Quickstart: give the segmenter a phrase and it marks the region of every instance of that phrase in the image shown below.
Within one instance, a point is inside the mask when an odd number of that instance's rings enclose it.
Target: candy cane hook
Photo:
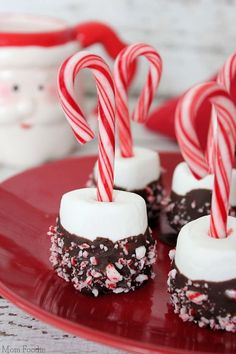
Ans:
[[[112,76],[109,67],[102,58],[86,51],[82,51],[70,57],[64,61],[59,70],[58,77],[58,90],[60,102],[64,112],[76,138],[80,144],[84,144],[94,138],[94,134],[87,122],[83,112],[76,100],[75,95],[75,80],[80,70],[85,69],[90,69],[95,80],[98,98],[99,142],[98,167],[97,196],[98,201],[107,202],[112,202],[113,183],[114,173],[113,174],[114,164],[115,141],[114,137],[115,121],[115,107],[114,86]]]
[[[114,71],[114,77],[116,92],[116,100],[118,124],[118,129],[120,144],[121,155],[124,157],[129,157],[133,156],[133,146],[132,135],[130,125],[130,115],[128,105],[128,88],[130,72],[134,63],[138,57],[145,57],[149,63],[149,69],[146,81],[136,105],[132,114],[132,120],[136,122],[143,123],[147,119],[150,107],[161,78],[162,70],[162,61],[160,55],[151,46],[141,43],[131,45],[120,52],[115,62]]]

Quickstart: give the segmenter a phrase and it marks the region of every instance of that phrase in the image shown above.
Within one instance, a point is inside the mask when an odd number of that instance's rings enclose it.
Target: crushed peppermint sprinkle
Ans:
[[[77,258],[73,257],[72,256],[71,261],[72,266],[75,266],[77,263],[76,259]]]
[[[136,258],[140,260],[141,259],[145,256],[146,252],[146,250],[145,246],[141,246],[135,249],[136,257]]]
[[[83,253],[82,254],[84,258],[87,258],[89,254],[87,251],[83,251]]]
[[[119,288],[115,288],[113,292],[117,294],[124,292],[126,290],[124,288],[118,287]]]
[[[226,295],[229,299],[234,300],[236,301],[236,289],[227,289],[225,292]]]
[[[98,264],[98,260],[95,256],[91,256],[93,257],[90,257],[90,261],[92,265],[97,265]]]
[[[190,291],[186,291],[186,297],[192,302],[196,304],[200,305],[209,298],[208,297],[206,294],[203,294],[199,292],[188,290]]]
[[[88,276],[85,281],[88,285],[92,284],[92,279],[93,281],[92,276]]]
[[[173,249],[169,251],[169,257],[171,261],[173,261],[175,256],[176,251],[177,250]]]
[[[188,279],[185,280],[185,286],[177,280],[175,279],[176,275],[173,278],[173,271],[174,269],[177,275],[177,271],[174,267],[169,273],[167,282],[168,286],[168,291],[170,294],[170,299],[175,311],[183,321],[189,321],[197,323],[200,328],[209,327],[214,330],[223,330],[235,333],[236,331],[236,316],[233,310],[232,312],[229,307],[224,308],[224,306],[217,304],[215,301],[216,292],[206,283],[202,282],[202,284],[196,282],[196,283]],[[233,298],[236,294],[236,288],[224,290],[225,295]],[[197,291],[192,290],[193,288],[202,289],[204,292],[208,290],[208,294]],[[219,290],[218,295],[223,296],[222,290]],[[177,284],[182,284],[180,288],[177,287]]]
[[[79,267],[80,265],[80,269],[82,269],[86,268],[86,267],[88,263],[87,261],[81,261]]]
[[[141,283],[148,279],[147,275],[143,274],[140,274],[135,278],[136,282],[140,282]]]
[[[51,227],[50,230],[51,250],[50,261],[58,275],[68,282],[72,282],[73,286],[78,290],[85,294],[89,293],[96,297],[100,295],[112,292],[118,294],[124,292],[133,291],[145,281],[154,277],[152,270],[152,265],[156,260],[156,243],[151,236],[151,232],[147,229],[145,235],[133,236],[113,243],[99,243],[98,241],[80,242],[80,237],[75,237],[67,233],[59,224],[55,227]],[[110,262],[110,257],[114,257],[114,263]],[[104,254],[109,250],[109,258]],[[103,251],[99,253],[98,248]]]
[[[94,269],[92,269],[90,273],[92,277],[97,278],[102,277],[102,273],[99,272]]]
[[[107,288],[109,289],[113,289],[117,287],[116,282],[112,281],[108,279],[106,279],[105,283]]]
[[[172,269],[169,273],[168,275],[171,279],[175,279],[177,273],[176,269]]]
[[[93,290],[92,288],[92,292],[95,297],[97,297],[99,293],[98,290],[94,288]]]
[[[122,269],[123,267],[123,265],[121,263],[117,262],[116,261],[115,265],[118,269]]]
[[[156,275],[153,271],[151,274],[151,279],[155,279]]]
[[[114,282],[118,282],[122,280],[123,278],[123,277],[116,269],[113,264],[112,265],[111,263],[106,266],[106,272],[108,279]]]
[[[80,244],[78,247],[83,250],[84,249],[88,249],[91,247],[86,243],[82,243],[84,244]]]

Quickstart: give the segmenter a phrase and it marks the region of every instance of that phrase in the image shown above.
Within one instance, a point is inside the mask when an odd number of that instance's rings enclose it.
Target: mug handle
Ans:
[[[98,43],[102,45],[109,56],[114,60],[121,50],[128,45],[122,41],[111,27],[103,23],[95,21],[91,22],[87,22],[76,25],[74,28],[76,34],[76,38],[80,43],[82,48],[85,48],[91,45]],[[130,72],[129,83],[131,83],[136,71],[136,63],[134,63],[132,67]]]

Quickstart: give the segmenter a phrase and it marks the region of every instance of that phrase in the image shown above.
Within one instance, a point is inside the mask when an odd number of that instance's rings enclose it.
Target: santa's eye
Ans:
[[[44,91],[44,86],[43,85],[39,85],[38,88],[38,90],[42,91],[43,89]]]
[[[14,84],[12,88],[13,90],[14,91],[18,91],[19,89],[19,85],[15,84],[15,86]]]

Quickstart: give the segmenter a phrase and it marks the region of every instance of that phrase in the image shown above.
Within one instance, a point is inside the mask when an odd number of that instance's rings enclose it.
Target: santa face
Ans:
[[[0,129],[2,125],[6,126],[17,125],[23,129],[30,129],[38,125],[48,125],[57,123],[59,120],[64,119],[62,112],[58,104],[58,101],[56,89],[56,73],[55,69],[28,69],[24,70],[21,69],[17,70],[6,70],[0,71]]]
[[[75,142],[62,111],[59,106],[56,88],[56,68],[47,68],[23,69],[18,69],[0,70],[0,162],[6,164],[16,166],[29,166],[36,165],[50,159],[64,157],[74,146]]]

